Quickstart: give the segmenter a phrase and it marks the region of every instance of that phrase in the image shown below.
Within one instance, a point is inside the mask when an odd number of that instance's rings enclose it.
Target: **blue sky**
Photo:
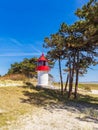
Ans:
[[[2,75],[6,73],[10,67],[10,63],[11,64],[17,61],[18,62],[22,61],[24,57],[29,58],[35,56],[39,57],[43,51],[46,55],[46,49],[42,47],[43,42],[45,37],[57,32],[62,22],[66,22],[68,24],[72,24],[78,19],[74,14],[74,13],[78,7],[79,8],[83,6],[88,0],[67,0],[69,1],[61,0],[1,0],[0,3],[0,74]],[[98,66],[96,66],[94,71],[90,70],[89,70],[87,75],[85,77],[81,78],[81,81],[98,81],[97,76],[98,70]],[[57,72],[56,66],[51,72],[54,76],[54,77],[58,77],[60,76],[54,72]]]

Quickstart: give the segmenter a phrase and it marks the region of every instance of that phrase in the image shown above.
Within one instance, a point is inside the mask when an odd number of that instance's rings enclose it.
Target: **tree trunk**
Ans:
[[[77,97],[78,84],[79,74],[79,64],[78,66],[79,62],[79,50],[77,53],[77,59],[76,72],[76,79],[75,86],[74,99],[78,98]]]
[[[59,57],[59,68],[60,76],[61,88],[61,93],[63,96],[63,82],[62,77],[61,64],[61,59]]]
[[[68,97],[69,99],[72,93],[73,83],[73,75],[72,77],[73,73],[72,75],[72,69],[69,71],[71,71],[70,74],[71,72],[69,83],[69,88]]]
[[[71,72],[72,74],[71,70],[72,72],[71,65],[71,60],[69,56],[69,89],[68,94],[68,98],[70,98],[71,94]]]
[[[77,68],[76,73],[76,77],[75,88],[74,97],[76,100],[77,96],[78,84],[78,80],[79,70]]]
[[[68,82],[69,78],[69,74],[68,72],[66,82],[65,86],[64,91],[67,91]]]
[[[70,69],[71,72],[69,73],[71,74],[70,78],[69,89],[68,98],[70,98],[72,92],[73,86],[74,73],[75,67],[75,56],[76,54],[74,50],[74,55],[73,59],[72,70],[70,66],[71,71]]]

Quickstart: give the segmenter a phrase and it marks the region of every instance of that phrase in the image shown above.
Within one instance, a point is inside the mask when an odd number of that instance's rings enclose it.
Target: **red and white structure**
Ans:
[[[43,53],[38,60],[37,63],[37,70],[38,82],[37,86],[41,87],[42,86],[48,86],[48,73],[50,69],[48,65],[48,61],[45,57]]]

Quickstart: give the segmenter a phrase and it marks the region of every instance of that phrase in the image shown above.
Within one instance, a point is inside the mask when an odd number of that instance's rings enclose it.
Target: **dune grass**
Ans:
[[[36,107],[44,107],[51,106],[51,104],[55,106],[56,103],[56,106],[59,106],[60,103],[66,106],[75,107],[75,109],[79,109],[80,111],[82,110],[78,107],[77,107],[80,103],[80,106],[84,107],[84,105],[87,109],[90,108],[96,108],[97,105],[98,107],[98,95],[94,95],[79,93],[78,95],[78,99],[76,100],[72,100],[74,99],[68,100],[67,97],[67,93],[64,93],[63,97],[62,95],[61,95],[59,90],[53,90],[46,88],[36,88],[33,84],[29,83],[26,83],[26,85],[21,87],[0,87],[0,127],[7,125],[11,123],[11,121],[16,120],[19,116],[24,115],[24,114],[34,112],[32,111],[36,109]]]
[[[10,121],[15,120],[20,116],[28,112],[29,112],[33,111],[34,107],[33,105],[25,104],[21,102],[21,98],[28,99],[26,98],[28,97],[24,96],[23,91],[26,90],[27,90],[29,93],[31,89],[24,88],[20,87],[0,87],[0,127],[4,125],[6,125],[10,123]],[[32,91],[33,93],[33,90]]]
[[[84,84],[86,83],[82,84],[79,84],[79,88],[81,88],[87,90],[98,90],[98,84],[92,84],[94,83],[90,84]]]

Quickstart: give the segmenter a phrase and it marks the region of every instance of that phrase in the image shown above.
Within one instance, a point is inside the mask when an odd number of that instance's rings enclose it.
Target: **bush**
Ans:
[[[23,81],[27,79],[27,77],[23,74],[8,74],[10,75],[6,75],[0,78],[2,80],[14,80],[18,81],[19,80],[23,80]]]

